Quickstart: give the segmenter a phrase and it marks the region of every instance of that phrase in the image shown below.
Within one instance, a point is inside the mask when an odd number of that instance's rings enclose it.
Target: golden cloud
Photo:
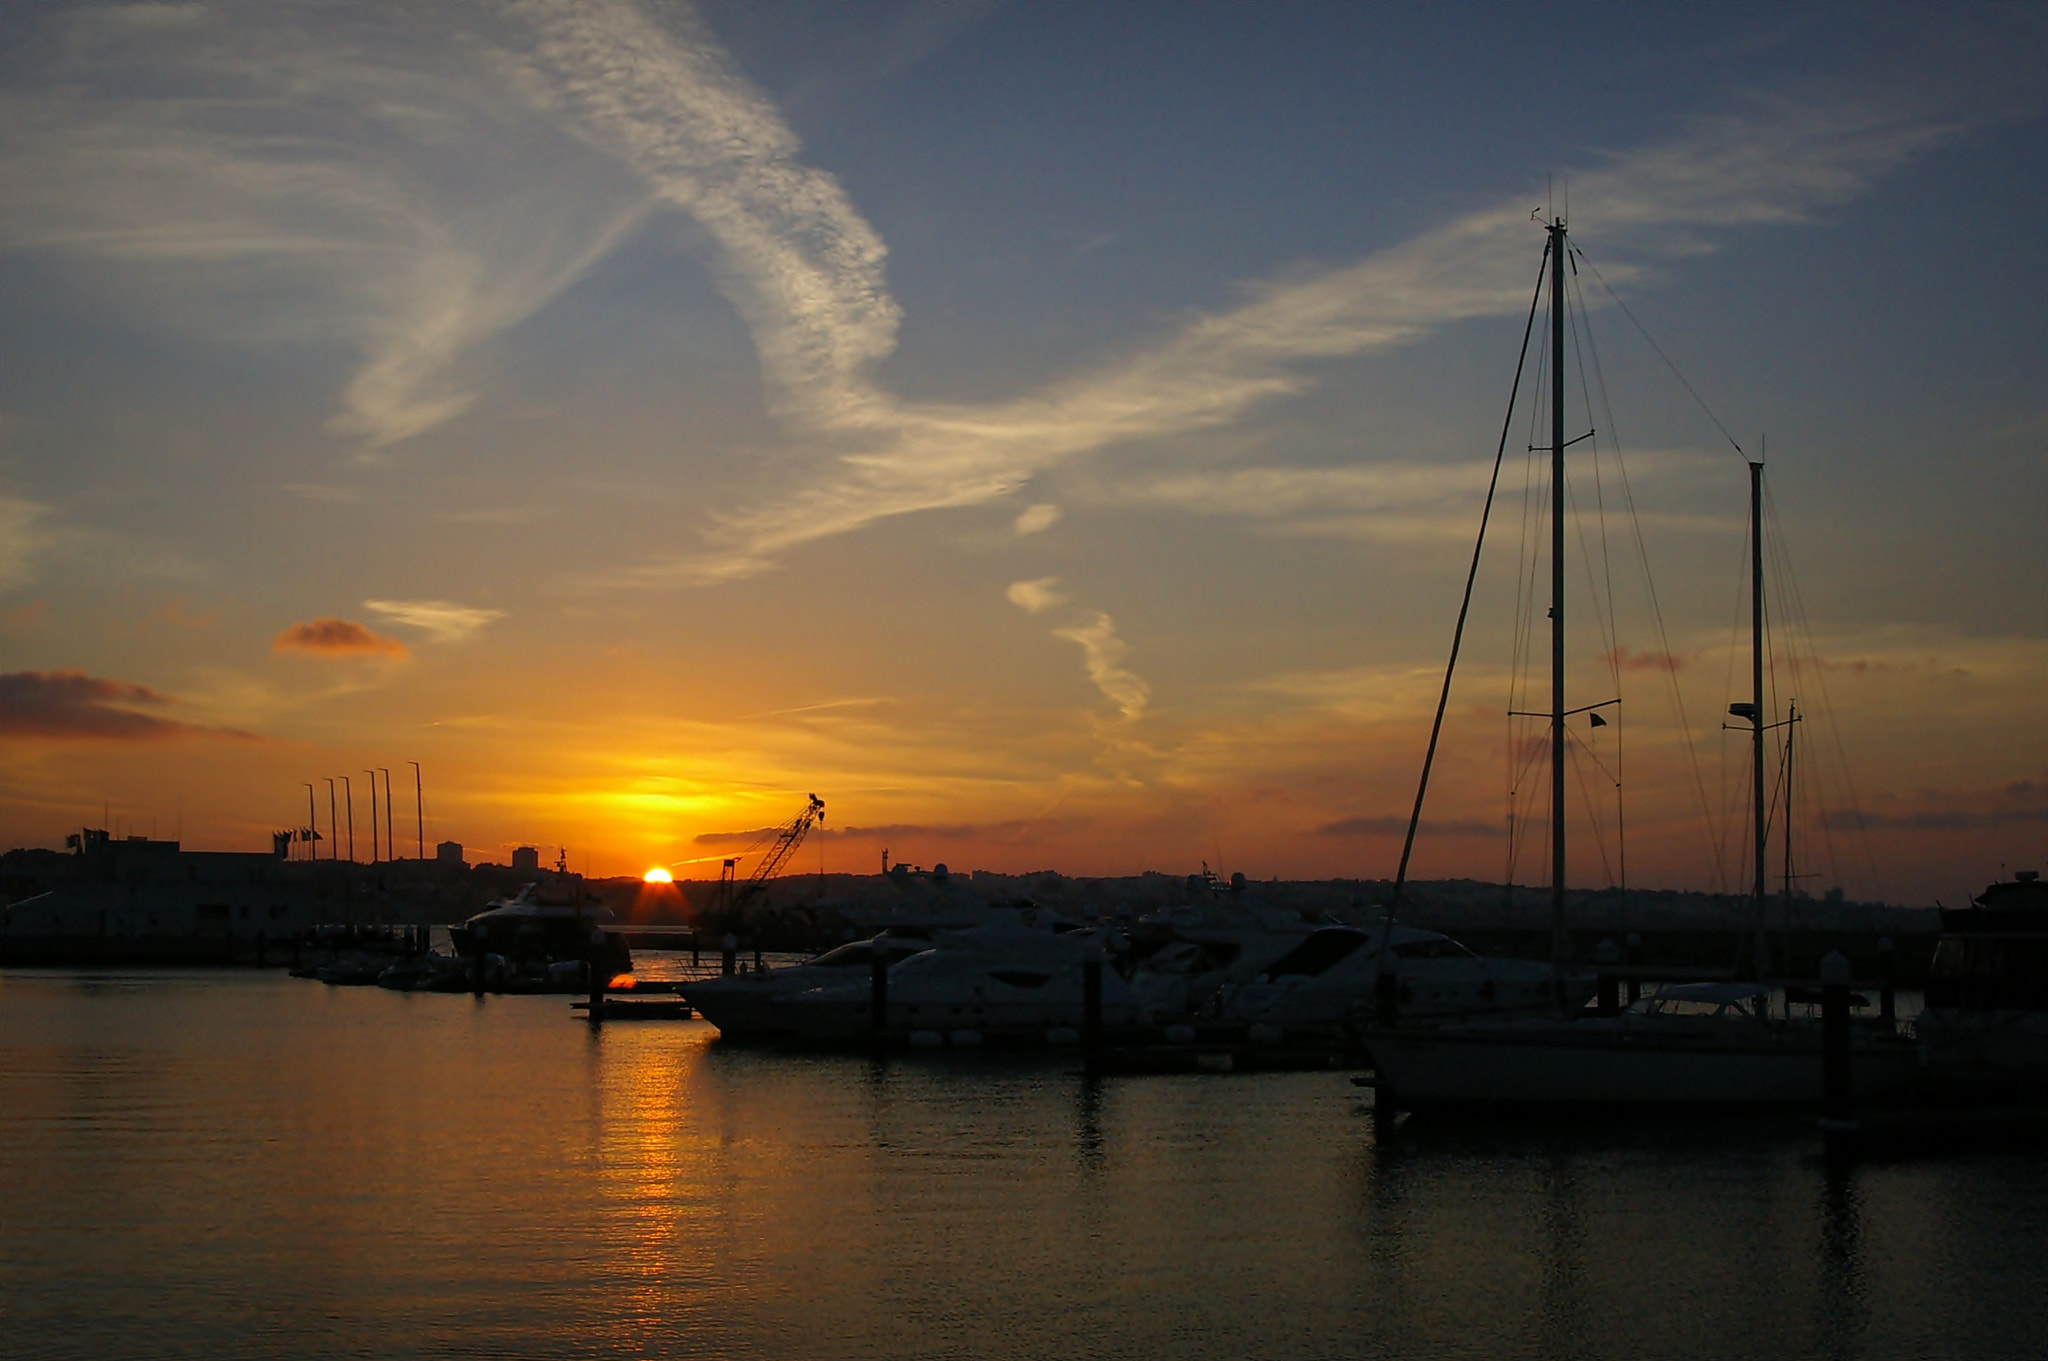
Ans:
[[[294,624],[272,639],[272,649],[279,652],[295,651],[323,657],[383,656],[402,658],[409,656],[409,649],[400,641],[379,635],[360,624],[337,617],[323,617],[311,621]]]

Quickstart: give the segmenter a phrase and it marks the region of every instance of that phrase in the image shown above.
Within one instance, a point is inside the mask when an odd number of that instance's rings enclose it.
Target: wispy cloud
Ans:
[[[1058,523],[1063,514],[1062,508],[1056,504],[1040,503],[1028,507],[1016,517],[1013,527],[1018,536],[1027,536],[1043,532]]]
[[[1077,643],[1083,648],[1089,677],[1100,691],[1116,705],[1125,719],[1134,721],[1143,715],[1149,703],[1150,688],[1147,682],[1122,665],[1129,648],[1118,636],[1111,616],[1099,610],[1087,624],[1055,630],[1055,636]]]
[[[330,428],[374,449],[414,436],[462,412],[475,397],[458,372],[462,355],[555,298],[658,204],[682,210],[705,230],[719,286],[751,330],[774,413],[813,472],[795,493],[716,514],[704,554],[636,573],[643,582],[725,580],[760,570],[796,546],[914,511],[977,504],[1015,493],[1039,473],[1097,450],[1234,423],[1260,405],[1303,392],[1331,362],[1411,344],[1458,320],[1514,313],[1526,304],[1539,238],[1523,192],[1348,265],[1243,285],[1239,300],[1029,394],[981,404],[907,402],[877,384],[874,367],[895,349],[900,312],[885,279],[886,245],[836,177],[808,164],[782,115],[688,10],[664,5],[659,18],[625,0],[521,0],[498,9],[426,7],[344,18],[319,6],[227,0],[219,5],[92,7],[48,17],[50,62],[22,68],[0,97],[0,246],[132,268],[121,283],[239,339],[346,340],[360,354]],[[1956,131],[1889,91],[1886,99],[1752,100],[1666,143],[1604,158],[1572,175],[1573,203],[1615,283],[1639,280],[1657,264],[1713,248],[1738,228],[1809,221]],[[1301,493],[1256,475],[1227,490],[1251,504]],[[1050,525],[1036,506],[1017,520],[1019,534]]]
[[[0,496],[0,591],[13,590],[32,581],[35,558],[49,540],[43,524],[49,508],[35,502]]]
[[[814,380],[819,363],[790,363],[786,332],[814,336],[817,353],[858,358],[823,369],[830,400],[783,410],[825,463],[825,472],[794,497],[726,513],[713,528],[714,552],[665,576],[714,581],[754,572],[797,545],[912,511],[973,504],[1010,494],[1038,473],[1084,453],[1234,422],[1261,403],[1299,393],[1315,381],[1315,365],[1410,344],[1458,320],[1516,312],[1526,305],[1539,241],[1526,196],[1513,197],[1345,267],[1244,289],[1245,301],[1234,309],[1196,318],[1169,337],[1028,396],[976,406],[899,402],[866,383],[864,374],[892,331],[895,312],[878,290],[877,254],[840,255],[812,247],[811,241],[869,240],[868,230],[834,186],[804,199],[803,231],[793,231],[765,210],[727,221],[753,258],[802,260],[801,276],[819,282],[798,307],[777,311],[790,292],[772,272],[749,280],[748,318],[770,315],[761,357],[772,381],[786,389]],[[1877,177],[1953,135],[1955,129],[1882,103],[1845,100],[1829,104],[1754,101],[1746,112],[1702,120],[1677,141],[1615,157],[1573,178],[1574,206],[1596,228],[1606,276],[1618,285],[1642,279],[1655,261],[1707,251],[1738,227],[1801,222],[1866,190]],[[739,164],[788,156],[788,133],[763,104],[750,101],[722,147],[698,146],[695,154]],[[1236,491],[1298,501],[1305,488],[1255,476]]]
[[[506,617],[503,610],[465,606],[454,602],[435,600],[405,601],[397,600],[365,600],[364,607],[395,622],[429,632],[437,642],[459,642],[467,639],[489,624]]]
[[[645,193],[554,129],[502,52],[518,40],[479,11],[399,10],[350,18],[311,4],[228,3],[86,7],[42,15],[45,62],[22,65],[0,96],[0,173],[10,188],[0,208],[0,244],[115,270],[123,294],[233,342],[346,342],[361,356],[329,428],[372,447],[390,445],[455,416],[474,399],[448,372],[466,348],[530,315],[600,257],[645,210]]]
[[[1408,818],[1394,816],[1349,817],[1324,824],[1315,829],[1315,835],[1334,837],[1381,837],[1404,836],[1408,826]],[[1503,834],[1500,827],[1474,820],[1454,820],[1445,822],[1424,821],[1418,829],[1420,833],[1434,837],[1445,836],[1490,837]]]
[[[1067,597],[1057,590],[1058,577],[1049,576],[1042,578],[1014,582],[1006,589],[1006,599],[1029,614],[1040,614],[1065,602]]]

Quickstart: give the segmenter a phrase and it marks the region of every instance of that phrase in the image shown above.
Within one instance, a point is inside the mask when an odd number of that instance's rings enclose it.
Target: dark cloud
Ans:
[[[297,651],[319,656],[347,656],[384,655],[400,658],[409,656],[409,650],[402,642],[376,634],[361,624],[336,617],[323,617],[312,621],[294,624],[273,638],[272,645],[274,651]]]
[[[9,673],[0,676],[0,733],[59,739],[143,742],[186,736],[226,737],[251,741],[251,734],[193,724],[138,711],[136,706],[156,708],[177,703],[173,698],[132,682],[95,677],[79,671]]]
[[[1315,835],[1340,837],[1403,836],[1407,830],[1409,820],[1403,817],[1381,816],[1348,818],[1325,824],[1315,829]],[[1423,822],[1418,830],[1421,835],[1438,836],[1473,836],[1488,837],[1500,835],[1500,827],[1474,820],[1456,820],[1448,822]]]
[[[945,840],[975,839],[1013,844],[1029,844],[1088,826],[1086,818],[1047,820],[1014,820],[982,824],[892,824],[866,827],[816,828],[810,836],[844,840],[894,840],[906,842],[916,839]],[[694,843],[707,846],[745,846],[779,835],[781,828],[763,828],[750,831],[712,832],[696,835]]]
[[[1687,659],[1683,656],[1665,652],[1646,651],[1635,652],[1625,647],[1616,647],[1610,654],[1610,659],[1620,670],[1629,671],[1662,670],[1674,672],[1685,667]]]
[[[1870,813],[1859,815],[1853,811],[1831,810],[1823,816],[1825,824],[1834,830],[1884,829],[1934,831],[1968,830],[2048,822],[2048,807],[2022,807],[1976,811],[1947,809],[1898,814]]]

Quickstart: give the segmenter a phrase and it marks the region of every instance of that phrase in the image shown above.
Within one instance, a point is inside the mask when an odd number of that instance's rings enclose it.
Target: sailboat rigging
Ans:
[[[1377,989],[1377,1024],[1368,1034],[1383,1099],[1396,1104],[1807,1104],[1822,1099],[1823,1071],[1820,1027],[1809,1018],[1772,1019],[1771,990],[1760,982],[1769,963],[1765,930],[1767,807],[1764,798],[1764,733],[1773,728],[1764,705],[1764,608],[1761,536],[1762,462],[1745,457],[1750,472],[1751,700],[1729,705],[1729,714],[1750,723],[1754,846],[1751,939],[1738,968],[1743,981],[1667,986],[1629,1011],[1576,1014],[1567,910],[1566,719],[1620,703],[1618,699],[1568,709],[1566,690],[1566,450],[1580,439],[1566,439],[1566,218],[1557,215],[1545,223],[1549,296],[1550,705],[1546,716],[1549,722],[1551,969],[1556,1007],[1553,1017],[1402,1027],[1385,975]],[[1910,1041],[1894,1032],[1864,1029],[1854,1035],[1856,1095],[1895,1089],[1912,1078],[1916,1060]],[[1388,932],[1400,902],[1481,554],[1477,545],[1387,920]]]

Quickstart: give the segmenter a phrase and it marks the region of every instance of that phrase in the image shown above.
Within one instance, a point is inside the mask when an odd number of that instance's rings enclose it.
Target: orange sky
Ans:
[[[964,14],[911,54],[887,54],[620,1],[586,14],[425,9],[322,40],[319,17],[232,6],[149,28],[135,12],[54,6],[9,17],[30,59],[0,94],[0,654],[0,842],[49,845],[103,820],[203,847],[255,849],[305,817],[305,783],[348,775],[368,858],[367,769],[392,769],[400,847],[415,846],[410,760],[424,769],[426,835],[492,860],[534,843],[598,874],[708,873],[738,834],[787,821],[815,791],[829,810],[802,868],[878,869],[881,856],[971,869],[1390,876],[1544,240],[1529,213],[1569,178],[1576,274],[1568,422],[1599,433],[1571,455],[1572,703],[1624,696],[1573,780],[1571,878],[1599,886],[1623,874],[1609,765],[1624,741],[1628,882],[1713,889],[1743,882],[1744,745],[1720,717],[1743,693],[1745,452],[1770,451],[1774,716],[1802,707],[1793,843],[1807,886],[1905,902],[1953,901],[2002,872],[2048,860],[2048,572],[2036,519],[2048,496],[2043,351],[2039,28],[1987,10],[1848,17],[1856,43],[1792,26],[1751,43],[1715,15],[1565,35],[1600,51],[1580,95],[1542,123],[1505,92],[1530,58],[1427,13],[1389,29],[1337,7],[1270,22],[1217,10],[1162,47],[1082,12]],[[1534,375],[1524,388],[1416,872],[1495,879],[1507,872],[1507,712],[1544,683],[1514,659],[1543,623],[1517,585],[1543,573]],[[1513,796],[1541,817],[1540,773]]]

